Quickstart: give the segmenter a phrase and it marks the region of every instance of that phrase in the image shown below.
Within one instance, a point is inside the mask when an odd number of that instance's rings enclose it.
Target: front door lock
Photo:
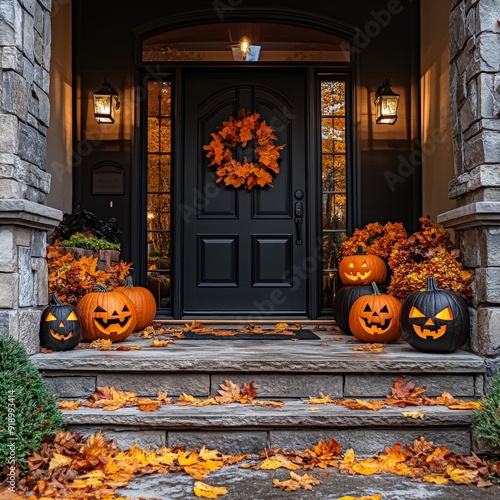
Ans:
[[[296,229],[296,245],[302,245],[301,232],[301,227],[303,220],[303,204],[300,202],[296,202],[294,208],[295,221]]]

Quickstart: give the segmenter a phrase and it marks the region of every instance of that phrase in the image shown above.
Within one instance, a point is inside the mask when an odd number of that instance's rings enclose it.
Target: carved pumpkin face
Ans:
[[[121,293],[115,292],[91,292],[83,296],[77,304],[77,309],[80,315],[82,326],[82,335],[85,340],[108,339],[114,342],[125,340],[134,330],[136,325],[136,314],[134,306],[130,299]]]
[[[463,298],[455,292],[439,288],[434,278],[428,278],[427,290],[414,292],[405,299],[401,313],[404,338],[411,346],[424,352],[446,353],[453,352],[464,344],[469,334],[470,322],[467,304]]]
[[[342,259],[339,265],[339,275],[343,284],[350,285],[367,285],[373,282],[378,283],[383,283],[387,276],[387,267],[384,261],[379,257],[375,255],[366,255],[360,246],[356,255],[347,256]]]
[[[401,307],[401,303],[397,298],[387,294],[381,294],[377,286],[373,283],[374,294],[361,296],[353,302],[349,315],[349,326],[354,336],[359,340],[366,342],[392,342],[398,339],[401,334],[400,313]]]
[[[445,334],[448,327],[447,322],[453,320],[453,313],[449,305],[440,311],[432,319],[431,317],[427,318],[425,314],[416,307],[412,306],[409,313],[409,319],[413,320],[412,325],[413,329],[418,336],[424,339],[429,338],[436,339]]]
[[[58,299],[56,293],[51,294],[56,305],[49,305],[44,311],[42,315],[40,327],[40,345],[45,348],[59,351],[72,349],[79,344],[81,337],[81,327],[77,312],[74,306],[68,304],[64,304]]]

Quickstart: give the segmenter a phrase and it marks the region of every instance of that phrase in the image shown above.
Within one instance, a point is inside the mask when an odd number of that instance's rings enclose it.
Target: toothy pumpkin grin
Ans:
[[[367,279],[371,274],[371,270],[368,271],[364,273],[357,272],[356,274],[352,274],[344,273],[345,277],[349,280],[354,282],[356,281],[363,280],[367,280]]]
[[[448,326],[444,325],[434,330],[432,330],[427,328],[423,328],[418,325],[412,325],[415,332],[418,336],[424,339],[429,338],[436,339],[442,336],[446,333],[447,327]]]
[[[368,319],[360,316],[360,322],[364,323],[365,328],[366,326],[366,331],[375,335],[378,334],[383,333],[389,328],[391,324],[392,318],[388,318],[381,323],[374,321],[373,320],[377,318],[372,318],[372,321],[368,321]]]
[[[106,333],[116,332],[120,331],[125,328],[130,321],[131,316],[127,316],[121,321],[119,317],[101,318],[94,318],[94,320],[100,330]]]
[[[55,339],[60,341],[65,340],[63,341],[68,340],[73,337],[73,332],[71,331],[66,335],[57,333],[54,329],[50,328],[49,327],[50,333]]]

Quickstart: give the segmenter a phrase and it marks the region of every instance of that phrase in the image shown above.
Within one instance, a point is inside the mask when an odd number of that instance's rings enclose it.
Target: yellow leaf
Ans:
[[[77,410],[81,403],[78,401],[62,401],[58,403],[58,409],[63,410]]]
[[[468,484],[472,483],[477,482],[479,471],[477,470],[470,470],[455,468],[449,466],[446,471],[449,477],[453,482],[461,484]]]
[[[54,453],[54,454],[50,462],[48,472],[50,472],[57,468],[70,466],[69,465],[72,463],[72,459],[68,456],[57,453]]]
[[[260,464],[259,468],[261,469],[268,470],[275,470],[279,468],[284,466],[283,462],[282,461],[271,458],[267,458]]]
[[[326,396],[322,393],[320,393],[320,397],[319,398],[309,397],[310,398],[304,402],[307,404],[332,404],[336,402],[331,398],[331,396],[330,395],[326,395]]]
[[[445,485],[449,483],[448,479],[441,475],[435,474],[429,474],[424,476],[423,475],[423,480],[427,482],[437,484],[441,484]]]
[[[381,464],[377,460],[367,459],[369,460],[364,460],[357,463],[352,466],[352,470],[359,474],[366,475],[371,475],[379,473],[381,468],[380,466]]]
[[[425,412],[411,411],[407,411],[409,412],[402,412],[402,415],[405,417],[416,419],[421,418],[419,419],[423,419],[426,414]]]
[[[382,498],[382,494],[379,493],[372,496],[352,497],[354,496],[344,496],[337,499],[338,500],[381,500]]]
[[[206,498],[217,499],[219,495],[223,495],[227,494],[227,487],[215,487],[199,481],[196,481],[193,490],[195,495],[200,498]]]

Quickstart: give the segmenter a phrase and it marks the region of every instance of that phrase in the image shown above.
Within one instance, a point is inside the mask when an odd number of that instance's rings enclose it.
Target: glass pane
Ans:
[[[160,145],[159,136],[159,118],[148,118],[148,141],[147,148],[148,152],[159,152],[159,143]]]
[[[323,229],[346,229],[346,195],[332,194],[323,194],[322,213],[322,225]]]
[[[336,269],[338,264],[338,257],[340,254],[340,247],[342,243],[346,238],[346,234],[342,232],[335,232],[333,233],[323,233],[322,238],[322,264],[323,270],[328,271]]]
[[[166,194],[148,194],[147,205],[147,221],[148,229],[159,230],[170,230],[170,195]]]
[[[159,192],[170,192],[170,176],[171,158],[169,154],[165,155],[149,155],[148,160],[148,191]]]
[[[333,132],[334,148],[335,152],[346,152],[345,137],[345,118],[336,118],[332,120],[333,124]]]
[[[346,191],[346,167],[345,169],[346,162],[345,155],[323,155],[322,160],[322,191]]]
[[[170,297],[171,293],[170,278],[170,273],[148,272],[147,277],[147,288],[151,291],[155,298],[157,307],[165,308],[169,308],[171,304]]]
[[[333,152],[333,120],[329,118],[322,118],[322,128],[321,132],[322,136],[322,152],[326,153],[327,152]]]
[[[326,81],[321,83],[321,115],[328,115],[345,116],[345,82],[337,81]]]
[[[170,82],[148,81],[148,116],[158,117],[159,116],[170,116],[171,106],[171,86]]]
[[[150,117],[148,120],[148,152],[170,152],[171,146],[171,118],[163,118],[159,119]]]
[[[167,232],[158,232],[150,231],[147,236],[148,238],[148,269],[149,271],[161,269],[162,270],[170,270],[170,234]]]

